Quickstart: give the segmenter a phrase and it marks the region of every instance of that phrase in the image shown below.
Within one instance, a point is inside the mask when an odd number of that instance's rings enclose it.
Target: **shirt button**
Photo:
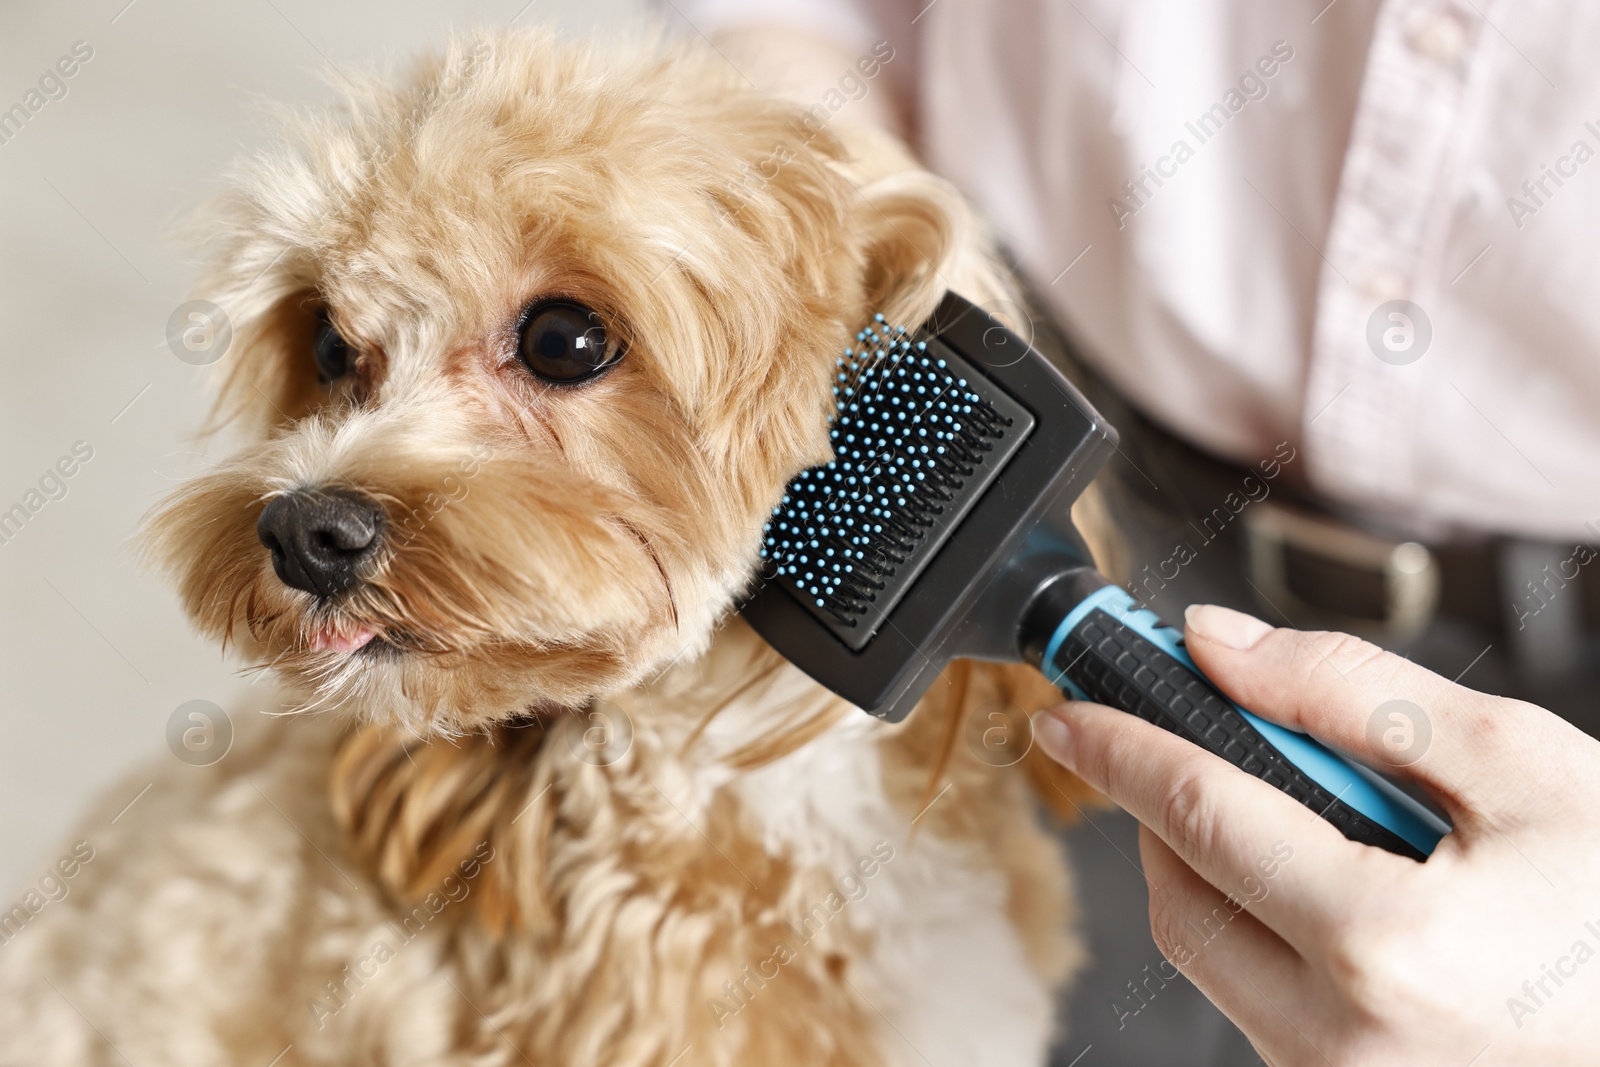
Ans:
[[[1410,44],[1417,52],[1442,64],[1452,63],[1460,57],[1466,44],[1466,28],[1458,17],[1449,13],[1438,13],[1421,21],[1413,30],[1410,36]]]
[[[1381,304],[1390,301],[1404,298],[1406,294],[1406,286],[1404,278],[1395,270],[1385,267],[1379,267],[1366,272],[1361,281],[1360,290],[1371,299]]]

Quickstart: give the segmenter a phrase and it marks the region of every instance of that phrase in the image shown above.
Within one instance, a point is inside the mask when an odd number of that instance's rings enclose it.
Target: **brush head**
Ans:
[[[741,610],[756,630],[786,658],[854,704],[892,720],[905,715],[951,656],[1016,659],[1020,617],[1046,575],[1056,577],[1064,566],[1093,564],[1070,521],[1070,506],[1115,446],[1114,432],[1043,355],[986,312],[949,293],[928,323],[914,330],[890,325],[880,315],[840,357],[834,391],[839,403],[831,428],[834,459],[793,479],[766,526],[759,582]]]
[[[838,407],[830,431],[836,458],[794,478],[767,524],[761,555],[772,577],[850,648],[860,650],[869,640],[1033,428],[1032,415],[941,342],[887,324],[881,313],[839,360],[834,390]]]

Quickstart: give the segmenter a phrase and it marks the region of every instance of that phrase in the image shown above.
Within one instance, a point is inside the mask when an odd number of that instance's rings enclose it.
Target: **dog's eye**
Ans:
[[[324,315],[318,328],[313,347],[313,356],[319,380],[326,384],[334,382],[342,378],[353,369],[355,355],[351,348]]]
[[[594,376],[617,361],[622,353],[613,349],[604,323],[596,312],[577,303],[566,301],[546,301],[532,305],[524,315],[519,342],[519,357],[535,376],[552,383],[573,384]]]

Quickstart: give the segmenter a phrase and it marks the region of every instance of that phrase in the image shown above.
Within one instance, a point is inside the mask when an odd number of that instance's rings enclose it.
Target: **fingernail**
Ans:
[[[1185,612],[1185,626],[1199,636],[1237,650],[1250,649],[1274,628],[1270,625],[1250,615],[1217,605],[1190,605]]]
[[[1071,729],[1065,721],[1049,710],[1040,710],[1032,716],[1032,725],[1035,738],[1047,755],[1070,768],[1073,756],[1073,742]]]

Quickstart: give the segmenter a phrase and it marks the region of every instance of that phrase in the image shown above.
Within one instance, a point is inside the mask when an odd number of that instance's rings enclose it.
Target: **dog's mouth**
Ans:
[[[385,626],[347,617],[324,617],[306,622],[296,642],[300,651],[313,655],[325,654],[335,659],[370,660],[416,655],[437,654],[448,650],[413,631]]]
[[[310,652],[328,652],[338,654],[348,654],[361,651],[380,639],[376,630],[369,626],[354,624],[324,623],[314,627],[308,636],[306,644]]]

